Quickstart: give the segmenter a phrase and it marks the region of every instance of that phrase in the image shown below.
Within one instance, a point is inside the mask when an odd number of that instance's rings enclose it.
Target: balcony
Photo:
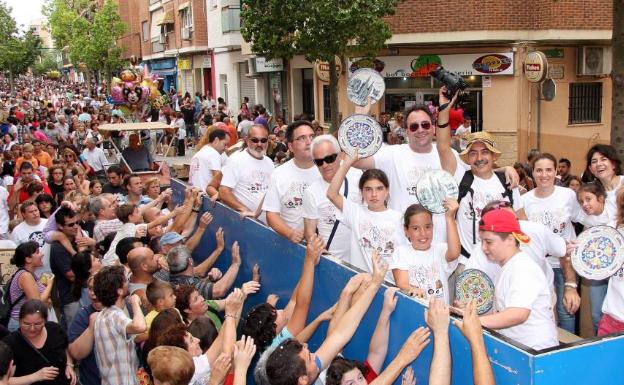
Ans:
[[[241,20],[240,17],[240,5],[238,4],[236,5],[229,5],[221,9],[221,19],[222,33],[227,33],[231,32],[240,31]]]

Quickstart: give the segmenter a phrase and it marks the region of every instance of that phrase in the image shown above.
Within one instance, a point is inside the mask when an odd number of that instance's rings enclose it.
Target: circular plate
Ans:
[[[419,202],[428,210],[433,213],[444,213],[445,211],[443,204],[446,199],[450,197],[457,199],[459,194],[457,182],[453,176],[444,170],[430,170],[421,176],[416,187],[416,195]]]
[[[492,309],[494,300],[494,286],[490,278],[482,271],[475,269],[467,269],[458,276],[456,283],[455,294],[457,300],[465,302],[469,300],[476,300],[477,310],[479,315],[485,314]]]
[[[377,152],[382,145],[383,135],[380,126],[377,121],[368,115],[360,114],[354,114],[345,119],[341,124],[338,133],[338,137],[339,143],[343,151],[349,154],[354,154],[357,150],[360,158],[365,158],[371,156]]]
[[[582,232],[577,239],[578,246],[572,253],[571,257],[574,270],[581,276],[589,279],[598,280],[605,279],[615,274],[624,262],[624,236],[614,228],[607,226],[596,226]]]
[[[355,71],[350,78],[347,84],[347,95],[350,101],[360,106],[366,106],[368,97],[371,96],[371,104],[373,104],[380,100],[385,91],[385,82],[382,76],[375,70],[367,68],[363,68]]]

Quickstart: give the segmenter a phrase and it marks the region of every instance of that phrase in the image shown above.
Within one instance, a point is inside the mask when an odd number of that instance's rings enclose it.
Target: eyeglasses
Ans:
[[[45,323],[44,322],[30,323],[26,323],[22,322],[21,325],[24,329],[39,329],[43,327]]]
[[[411,123],[408,128],[409,128],[410,131],[413,132],[417,131],[419,127],[423,129],[424,130],[428,130],[430,129],[432,125],[431,122],[425,121],[419,123],[417,122]]]
[[[315,136],[313,135],[303,135],[294,139],[295,141],[302,142],[311,141],[313,140]]]
[[[268,138],[259,138],[254,137],[250,138],[250,141],[256,144],[259,143],[260,143],[264,144],[268,142]]]
[[[317,159],[315,157],[314,162],[318,167],[324,166],[323,165],[324,163],[331,164],[335,162],[338,156],[338,154],[331,154],[333,155],[329,155],[323,158]]]

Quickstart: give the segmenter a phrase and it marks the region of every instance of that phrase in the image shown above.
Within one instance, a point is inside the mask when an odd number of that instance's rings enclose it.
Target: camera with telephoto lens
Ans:
[[[455,73],[447,71],[441,66],[430,72],[430,75],[445,85],[447,88],[445,95],[450,101],[457,91],[464,91],[468,86],[468,85],[461,76]]]

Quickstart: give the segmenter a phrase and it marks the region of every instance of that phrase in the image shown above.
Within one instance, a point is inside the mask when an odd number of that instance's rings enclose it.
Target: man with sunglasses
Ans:
[[[72,287],[75,277],[71,267],[72,257],[71,253],[58,241],[53,241],[50,246],[50,264],[52,272],[55,274],[55,281],[62,312],[65,330],[70,324],[79,309],[79,302],[74,299],[72,292]],[[79,225],[79,218],[76,212],[67,206],[63,206],[57,210],[54,216],[58,229],[68,238],[75,250],[78,250],[77,238],[82,230]],[[83,231],[82,235],[86,235]]]
[[[293,154],[293,158],[276,169],[271,177],[270,187],[264,202],[263,209],[267,214],[267,223],[274,231],[297,244],[304,239],[303,207],[304,193],[308,186],[318,180],[321,176],[313,161],[311,146],[314,135],[314,131],[310,122],[299,120],[290,124],[286,131],[286,136],[289,150]]]
[[[258,217],[265,194],[269,187],[269,183],[274,169],[274,164],[266,155],[269,133],[267,128],[262,125],[253,125],[246,138],[246,148],[239,152],[233,153],[228,160],[227,164],[223,167],[221,184],[218,188],[221,201],[228,206],[239,212],[243,216]],[[260,220],[264,222],[266,218],[260,217]]]
[[[341,213],[326,196],[327,190],[332,179],[338,170],[342,157],[338,141],[333,135],[321,135],[314,138],[312,145],[313,160],[318,168],[322,178],[318,179],[309,186],[304,193],[303,206],[304,230],[306,240],[310,240],[317,232],[324,242],[328,251],[336,257],[343,259],[350,255],[350,238],[351,230],[340,221]],[[361,195],[358,184],[362,172],[351,167],[340,189],[340,193],[345,197],[358,204],[361,204]]]
[[[407,140],[407,144],[383,146],[374,156],[358,160],[354,166],[361,169],[370,169],[375,168],[383,170],[389,178],[390,186],[389,190],[390,196],[388,207],[402,213],[411,205],[419,203],[416,193],[416,186],[421,176],[428,171],[442,169],[437,147],[433,145],[435,130],[430,110],[425,106],[411,106],[404,113]],[[433,214],[434,231],[433,242],[446,242],[446,225],[444,214]],[[368,113],[368,107],[356,108],[356,112]],[[455,151],[453,156],[458,157]]]

